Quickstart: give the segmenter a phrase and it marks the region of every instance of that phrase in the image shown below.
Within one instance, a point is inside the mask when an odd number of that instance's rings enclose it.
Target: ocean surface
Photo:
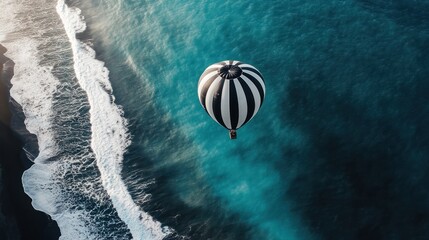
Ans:
[[[24,189],[32,199],[34,208],[49,214],[59,225],[63,239],[219,239],[315,240],[322,239],[429,239],[429,0],[423,0],[256,0],[252,1],[108,0],[41,0],[31,1],[0,0],[0,41],[9,51],[5,54],[16,62],[11,95],[22,107],[27,129],[37,136],[37,144],[28,142],[24,149],[34,164],[22,177]],[[265,76],[266,100],[255,118],[238,131],[238,140],[230,140],[227,131],[212,120],[198,102],[197,85],[201,73],[211,64],[228,59],[238,60],[254,65]]]

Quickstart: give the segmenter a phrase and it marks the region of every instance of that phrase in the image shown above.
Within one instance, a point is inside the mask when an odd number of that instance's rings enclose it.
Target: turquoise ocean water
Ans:
[[[87,222],[98,221],[85,235],[120,239],[139,238],[156,239],[161,235],[136,235],[133,207],[140,210],[140,220],[146,219],[144,212],[151,216],[148,229],[161,229],[165,239],[267,239],[271,240],[320,239],[429,239],[429,196],[427,191],[429,146],[429,107],[429,1],[350,0],[332,1],[289,0],[221,1],[138,0],[122,1],[105,0],[77,1],[65,1],[71,7],[78,7],[88,28],[76,38],[95,49],[95,58],[105,63],[111,88],[103,86],[125,120],[126,142],[112,142],[124,145],[123,159],[119,158],[120,176],[134,206],[122,198],[116,201],[110,188],[110,165],[103,171],[102,163],[119,156],[114,152],[105,156],[98,150],[95,118],[98,98],[91,98],[91,87],[84,88],[88,96],[86,107],[78,108],[82,114],[81,126],[86,126],[84,138],[73,132],[89,149],[56,154],[57,158],[89,153],[92,159],[84,169],[101,175],[91,180],[106,201],[85,197],[86,177],[72,171],[66,176],[83,185],[69,191],[83,196],[71,198],[72,205],[89,214]],[[238,131],[238,140],[230,141],[227,131],[210,119],[198,102],[197,83],[200,75],[208,65],[227,59],[239,60],[254,65],[265,76],[266,98],[257,116]],[[65,102],[76,95],[61,95],[63,100],[54,109],[67,109]],[[89,65],[73,65],[77,76],[80,72],[75,70]],[[105,211],[109,213],[110,222],[101,217]],[[106,122],[100,129],[109,128],[112,122]],[[68,77],[67,82],[76,82],[76,78]],[[80,93],[79,86],[69,87]],[[73,162],[77,169],[82,169],[78,162]]]

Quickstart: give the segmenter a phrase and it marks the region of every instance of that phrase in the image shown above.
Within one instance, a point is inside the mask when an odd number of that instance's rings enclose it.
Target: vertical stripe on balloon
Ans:
[[[206,108],[205,99],[206,101],[206,95],[209,88],[215,80],[215,79],[220,78],[217,74],[216,74],[207,79],[207,81],[206,81],[201,84],[201,92],[200,90],[199,95],[200,101],[203,107]]]
[[[257,113],[261,105],[261,100],[260,96],[261,96],[257,88],[254,83],[247,78],[248,77],[243,76],[243,78],[242,78],[246,83],[249,87],[251,91],[254,98],[255,105],[255,109],[252,115],[249,120]]]
[[[230,81],[225,81],[224,84],[223,91],[222,89],[221,104],[221,112],[223,121],[225,125],[228,129],[231,129],[232,127],[230,117]]]
[[[246,118],[243,124],[247,123],[251,118],[252,117],[255,110],[255,100],[254,95],[248,84],[243,78],[239,77],[238,79],[242,87],[246,97],[247,109],[247,113]]]
[[[238,79],[235,79],[233,80],[236,88],[238,103],[238,122],[236,127],[237,129],[240,128],[246,119],[247,113],[247,97],[246,97],[243,89]]]
[[[238,109],[238,99],[236,89],[234,82],[230,80],[230,113],[231,125],[231,129],[236,129],[238,122],[238,114],[239,116]]]
[[[264,93],[265,93],[263,85],[263,82],[262,82],[256,78],[254,78],[256,77],[252,74],[247,73],[249,72],[243,71],[243,75],[249,79],[249,80],[253,82],[253,83],[257,88],[260,95],[261,103],[262,104],[264,97]]]
[[[210,116],[215,120],[216,120],[213,109],[213,103],[215,91],[216,90],[218,89],[218,86],[221,80],[221,79],[219,76],[210,86],[208,89],[205,102],[206,109]]]
[[[247,70],[252,72],[258,75],[260,79],[261,78],[263,81],[263,78],[260,72],[256,69],[252,67],[245,67],[241,66],[242,68],[242,70]]]
[[[227,60],[209,66],[202,74],[198,82],[198,95],[200,102],[208,114],[218,123],[228,129],[237,129],[241,127],[253,118],[260,108],[265,96],[265,84],[261,73],[255,68],[248,64],[233,60]]]
[[[222,78],[219,83],[216,89],[214,89],[213,102],[213,112],[217,122],[223,126],[226,127],[222,118],[221,106],[222,92],[224,85],[225,78]]]

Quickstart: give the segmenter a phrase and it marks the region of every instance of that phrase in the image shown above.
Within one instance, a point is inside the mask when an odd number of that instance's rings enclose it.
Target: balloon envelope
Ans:
[[[253,66],[238,61],[228,60],[211,65],[204,71],[199,80],[198,85],[198,95],[200,103],[209,115],[217,122],[224,127],[230,130],[235,130],[241,127],[254,117],[260,108],[263,102],[265,94],[265,87],[264,80],[261,73]]]

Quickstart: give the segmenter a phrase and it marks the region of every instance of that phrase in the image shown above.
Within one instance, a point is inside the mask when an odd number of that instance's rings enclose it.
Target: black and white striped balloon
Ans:
[[[217,122],[221,125],[230,130],[235,130],[241,127],[254,117],[260,108],[263,102],[265,94],[265,87],[264,80],[261,73],[254,66],[237,61],[227,60],[211,65],[204,71],[199,80],[198,85],[198,96],[200,102],[208,114]]]

